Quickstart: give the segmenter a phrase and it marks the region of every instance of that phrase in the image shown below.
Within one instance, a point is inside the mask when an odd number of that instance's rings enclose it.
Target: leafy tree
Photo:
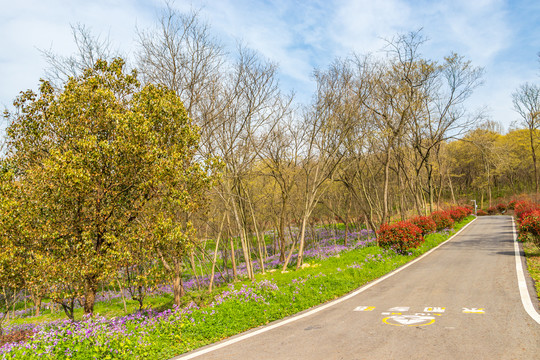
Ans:
[[[135,71],[125,73],[123,60],[116,59],[110,63],[100,60],[78,77],[71,77],[60,92],[56,92],[48,81],[42,81],[39,94],[27,90],[15,101],[16,113],[6,115],[11,121],[7,134],[7,159],[12,163],[17,173],[16,180],[24,195],[24,201],[33,204],[36,210],[25,225],[32,228],[36,250],[53,257],[55,266],[50,273],[56,285],[51,290],[66,296],[65,289],[70,288],[70,299],[84,294],[84,314],[93,312],[98,283],[112,275],[130,254],[127,243],[149,232],[133,230],[146,227],[155,228],[155,224],[141,221],[144,217],[158,218],[169,225],[178,210],[189,212],[203,202],[205,192],[214,177],[212,164],[198,164],[194,156],[198,146],[198,128],[192,124],[178,96],[167,88],[153,85],[141,86]],[[194,241],[194,230],[189,229],[182,236],[160,238],[159,244],[179,246]],[[156,238],[148,236],[141,241],[141,246],[156,248]],[[176,234],[180,225],[173,225]]]

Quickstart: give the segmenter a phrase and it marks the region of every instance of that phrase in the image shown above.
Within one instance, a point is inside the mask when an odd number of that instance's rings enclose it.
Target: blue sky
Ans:
[[[180,10],[200,9],[201,16],[209,23],[214,34],[232,54],[239,41],[258,51],[267,58],[279,64],[281,84],[284,91],[295,91],[299,102],[308,102],[315,88],[311,75],[314,68],[325,68],[335,57],[344,57],[352,53],[377,53],[384,44],[384,40],[400,33],[423,29],[423,34],[430,39],[422,49],[423,56],[438,61],[453,51],[471,60],[475,66],[485,67],[485,84],[474,93],[467,105],[472,110],[486,108],[488,116],[507,127],[519,116],[512,110],[511,93],[523,82],[540,82],[540,2],[532,0],[505,1],[499,0],[408,1],[404,0],[320,0],[311,1],[277,0],[176,0],[172,5]],[[71,34],[70,24],[80,23],[89,27],[94,34],[109,38],[114,46],[124,53],[132,53],[136,46],[136,28],[144,29],[154,25],[163,2],[151,0],[0,0],[0,107],[10,107],[18,92],[30,88],[35,89],[47,66],[38,49],[50,49],[62,55],[70,55],[75,49]]]

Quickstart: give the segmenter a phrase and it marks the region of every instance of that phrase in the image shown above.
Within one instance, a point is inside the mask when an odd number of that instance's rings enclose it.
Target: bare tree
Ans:
[[[212,35],[209,25],[201,20],[198,12],[180,13],[167,4],[166,8],[160,16],[157,28],[144,31],[138,31],[140,49],[137,54],[138,64],[145,81],[163,85],[173,90],[180,96],[189,115],[201,127],[202,137],[201,143],[205,144],[207,139],[216,126],[215,121],[224,110],[222,102],[223,91],[222,87],[225,61],[225,52],[222,46]]]
[[[535,192],[538,193],[539,189],[537,163],[535,146],[537,134],[536,133],[540,126],[540,85],[525,83],[520,86],[512,95],[514,109],[522,118],[522,125],[529,130],[529,134],[530,146],[534,170]]]
[[[80,23],[74,25],[70,25],[74,41],[77,48],[77,52],[69,56],[63,56],[56,53],[51,49],[45,50],[41,49],[40,51],[49,65],[45,76],[57,89],[71,77],[81,75],[84,69],[92,68],[99,59],[109,61],[117,57],[121,57],[120,52],[113,48],[112,44],[108,36],[103,38],[98,35],[93,35],[90,28]]]

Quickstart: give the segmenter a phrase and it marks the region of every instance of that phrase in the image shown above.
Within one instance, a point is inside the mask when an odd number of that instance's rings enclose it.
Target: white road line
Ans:
[[[349,294],[306,312],[289,318],[284,320],[248,333],[229,340],[192,353],[184,356],[181,355],[172,359],[173,360],[188,360],[222,348],[271,330],[288,324],[301,319],[312,315],[349,299],[365,291],[375,285],[407,268],[425,257],[455,237],[477,219],[473,219],[470,223],[467,224],[451,237],[447,240],[415,259],[399,268],[380,278],[375,280],[353,292]]]
[[[528,289],[522,264],[521,256],[517,239],[517,234],[514,221],[512,217],[513,233],[516,268],[518,281],[518,285],[523,306],[531,318],[540,324],[540,314],[538,313],[533,305]]]

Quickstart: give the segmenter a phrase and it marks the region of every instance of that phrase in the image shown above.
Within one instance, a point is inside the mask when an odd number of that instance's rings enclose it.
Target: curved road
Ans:
[[[540,324],[526,312],[520,296],[516,266],[512,218],[507,216],[480,217],[458,235],[426,257],[356,295],[308,316],[275,323],[271,330],[262,332],[258,329],[232,338],[233,342],[227,340],[184,355],[176,359],[325,359],[540,359]],[[538,311],[538,303],[534,300],[534,311]],[[528,288],[531,293],[531,282],[528,278]]]

